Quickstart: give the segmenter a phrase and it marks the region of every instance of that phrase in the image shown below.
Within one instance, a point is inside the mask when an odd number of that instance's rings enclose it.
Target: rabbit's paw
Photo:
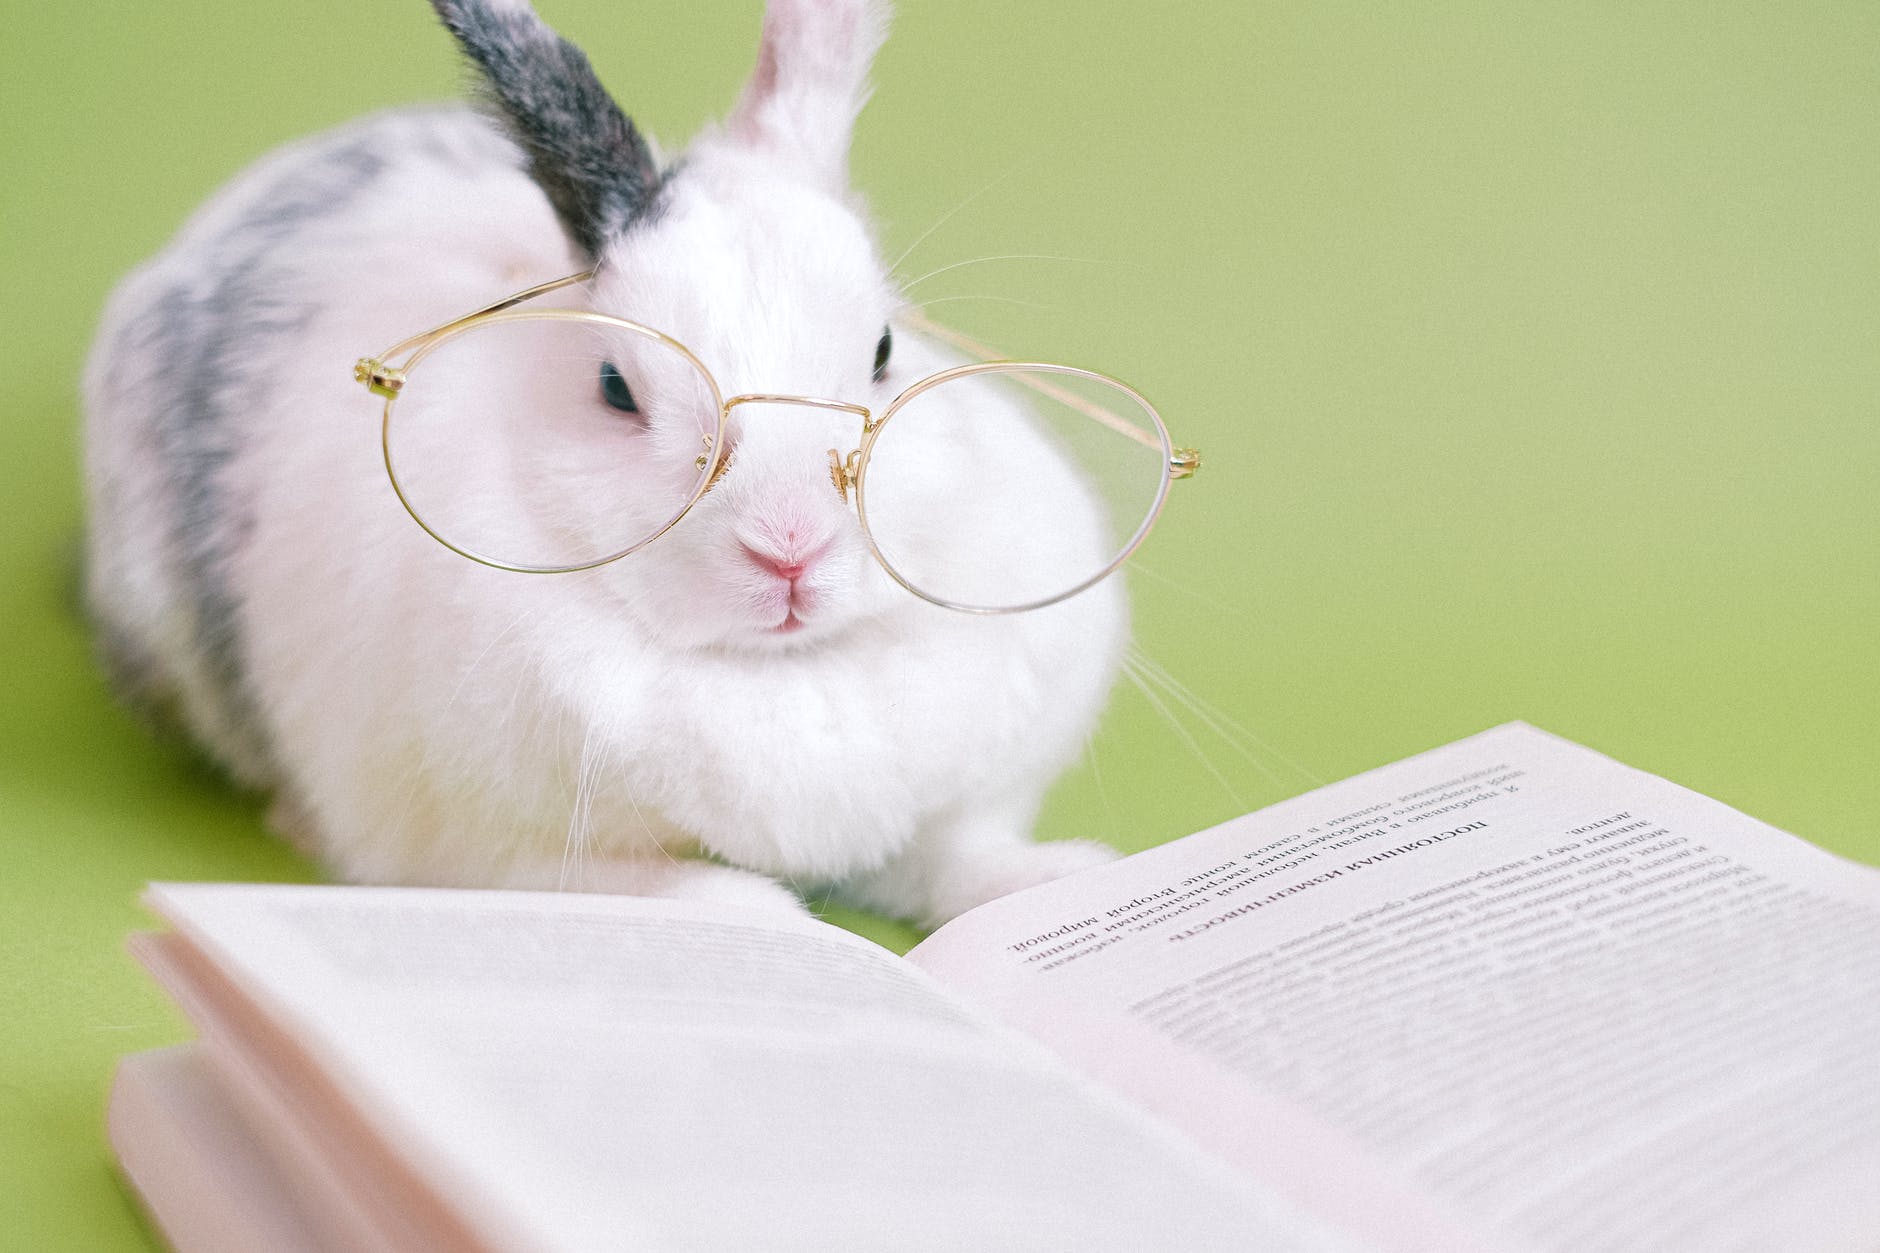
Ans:
[[[728,904],[742,908],[807,915],[807,907],[796,893],[774,879],[751,871],[702,860],[654,860],[646,857],[592,860],[572,869],[546,862],[528,869],[534,873],[512,873],[506,886],[529,889],[644,896]]]
[[[933,867],[916,910],[911,911],[922,925],[933,928],[985,902],[1113,861],[1119,856],[1116,850],[1091,840],[1067,840],[1038,843],[1022,842],[957,849],[945,864]]]

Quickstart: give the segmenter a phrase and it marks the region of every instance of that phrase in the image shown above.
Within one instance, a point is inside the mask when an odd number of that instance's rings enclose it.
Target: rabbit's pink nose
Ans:
[[[821,555],[821,550],[801,555],[793,553],[782,556],[769,554],[745,544],[744,550],[751,560],[761,568],[787,581],[794,582],[804,576],[815,564]]]

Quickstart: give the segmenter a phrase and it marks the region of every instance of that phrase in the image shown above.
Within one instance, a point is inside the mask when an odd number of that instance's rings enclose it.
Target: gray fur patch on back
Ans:
[[[304,150],[280,154],[273,168],[246,175],[224,193],[236,206],[210,237],[190,230],[158,261],[134,315],[120,323],[105,359],[139,371],[105,384],[149,439],[163,488],[167,527],[161,547],[174,605],[184,619],[192,669],[205,678],[213,726],[192,726],[166,644],[120,622],[99,603],[91,612],[100,659],[118,696],[160,731],[199,740],[233,776],[254,784],[279,775],[269,733],[248,677],[241,634],[241,606],[229,568],[254,528],[249,505],[230,490],[224,471],[249,442],[268,437],[250,411],[270,387],[267,376],[321,309],[311,302],[303,267],[312,242],[379,182],[387,168],[428,164],[459,173],[519,168],[521,153],[492,126],[458,106],[393,110],[308,142]]]
[[[194,648],[216,691],[225,721],[253,762],[272,762],[269,736],[246,680],[239,628],[239,602],[228,577],[228,563],[252,529],[252,517],[225,489],[222,473],[249,434],[240,414],[266,383],[252,376],[253,363],[273,357],[264,346],[305,328],[316,311],[293,294],[290,253],[298,235],[344,209],[386,166],[375,136],[368,132],[291,167],[253,196],[249,206],[211,246],[197,249],[193,259],[207,262],[186,275],[178,273],[124,331],[157,366],[144,397],[171,494],[169,550],[175,555],[182,591],[191,611]],[[151,681],[152,664],[130,640],[101,638],[119,692],[159,723],[176,722],[170,694]]]

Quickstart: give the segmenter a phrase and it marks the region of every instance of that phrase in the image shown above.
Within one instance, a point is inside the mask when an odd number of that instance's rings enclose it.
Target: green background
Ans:
[[[903,276],[997,253],[1074,257],[967,264],[917,285],[932,314],[999,343],[1115,372],[1157,399],[1180,440],[1203,447],[1207,469],[1180,489],[1132,575],[1139,648],[1205,704],[1123,682],[1085,764],[1058,789],[1044,829],[1141,847],[1509,718],[1523,718],[1695,787],[1849,856],[1880,863],[1878,496],[1880,5],[1849,3],[1324,3],[1165,5],[920,0],[899,14],[853,159],[891,257],[917,241]],[[143,1248],[145,1239],[110,1176],[98,1128],[112,1058],[183,1032],[120,948],[147,878],[300,878],[310,871],[262,832],[258,807],[153,743],[106,698],[67,596],[79,516],[74,381],[104,294],[222,180],[275,143],[380,105],[453,93],[453,50],[416,0],[392,4],[10,4],[0,45],[0,441],[0,658],[0,1245],[33,1250]],[[546,16],[586,48],[624,105],[672,146],[730,103],[755,48],[757,4],[542,0]]]

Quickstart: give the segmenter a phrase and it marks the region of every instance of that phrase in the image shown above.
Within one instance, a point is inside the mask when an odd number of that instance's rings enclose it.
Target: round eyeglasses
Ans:
[[[901,323],[981,359],[931,374],[903,388],[878,416],[861,404],[800,395],[748,393],[726,397],[698,355],[670,335],[630,320],[580,309],[515,307],[593,276],[588,272],[542,284],[403,341],[355,366],[355,378],[384,399],[381,439],[384,462],[398,499],[421,528],[450,550],[485,565],[529,574],[585,570],[627,557],[665,534],[731,469],[737,455],[725,437],[737,409],[778,405],[815,409],[860,426],[852,447],[844,435],[827,452],[828,485],[854,506],[870,553],[894,581],[921,599],[966,613],[997,614],[1041,608],[1082,592],[1116,570],[1142,543],[1163,507],[1172,480],[1192,476],[1201,461],[1195,449],[1172,449],[1166,425],[1144,396],[1115,378],[1067,365],[1012,361],[924,318],[903,317]]]

